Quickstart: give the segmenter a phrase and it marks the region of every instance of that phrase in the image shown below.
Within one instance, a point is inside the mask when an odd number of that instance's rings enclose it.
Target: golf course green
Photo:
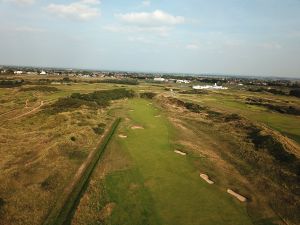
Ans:
[[[174,153],[174,148],[171,142],[173,129],[163,114],[148,101],[141,99],[128,100],[129,108],[128,116],[130,122],[121,122],[121,126],[120,131],[128,137],[126,138],[115,138],[108,148],[114,147],[126,152],[130,161],[130,165],[128,169],[115,171],[106,176],[105,183],[106,194],[109,202],[114,202],[115,206],[111,216],[104,222],[107,224],[125,224],[132,225],[136,224],[193,225],[214,225],[218,224],[227,225],[247,225],[252,223],[246,211],[246,204],[239,202],[230,195],[226,193],[226,187],[217,187],[217,184],[208,184],[198,176],[200,171],[196,170],[188,159],[189,155],[186,156]],[[132,126],[139,126],[136,130]]]

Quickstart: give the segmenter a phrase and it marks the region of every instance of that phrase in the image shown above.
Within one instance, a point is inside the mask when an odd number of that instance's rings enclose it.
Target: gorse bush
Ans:
[[[280,142],[274,137],[270,135],[265,135],[261,134],[261,130],[257,128],[253,128],[248,132],[248,137],[252,142],[257,150],[264,149],[266,149],[269,153],[271,155],[279,162],[286,165],[289,169],[292,172],[298,175],[300,175],[300,163],[298,158],[293,154],[285,150],[285,149],[282,143]]]
[[[291,90],[289,94],[291,95],[289,96],[294,96],[300,98],[300,89],[295,89]]]
[[[137,80],[133,79],[107,79],[99,81],[99,83],[113,83],[118,84],[133,85],[137,85],[140,83]]]
[[[24,80],[22,79],[20,80],[0,80],[0,87],[8,88],[12,87],[16,87],[20,86],[24,84]]]
[[[141,93],[140,96],[142,98],[146,98],[151,99],[155,97],[156,95],[156,93],[150,92],[143,92],[145,93]]]
[[[97,126],[92,128],[95,133],[98,134],[103,134],[104,133],[105,127],[106,125],[103,123],[98,124]]]
[[[112,89],[114,90],[94,91],[96,92],[86,94],[74,93],[69,97],[60,99],[53,104],[49,106],[48,107],[48,112],[53,113],[55,113],[67,111],[78,108],[84,105],[90,107],[99,107],[101,108],[109,106],[111,100],[115,100],[125,98],[130,98],[134,97],[134,93],[132,90],[120,89]]]
[[[54,87],[44,86],[33,86],[31,87],[24,87],[19,90],[22,91],[32,91],[47,92],[54,92],[59,91],[59,89]]]

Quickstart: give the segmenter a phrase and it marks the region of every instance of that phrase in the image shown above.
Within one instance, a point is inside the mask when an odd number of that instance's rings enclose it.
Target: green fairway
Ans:
[[[176,154],[170,142],[172,135],[172,128],[162,114],[161,117],[154,117],[159,114],[159,110],[149,104],[149,101],[138,99],[128,101],[129,106],[132,110],[129,113],[132,125],[142,126],[145,129],[132,129],[129,127],[123,127],[123,130],[129,138],[116,140],[118,147],[127,152],[132,162],[131,168],[124,171],[114,172],[107,176],[105,182],[106,189],[109,200],[117,204],[107,224],[168,224],[172,225],[176,224],[195,225],[203,224],[207,225],[223,224],[234,225],[243,225],[252,224],[250,219],[247,214],[245,204],[237,201],[226,193],[226,187],[217,188],[217,184],[211,185],[204,182],[199,176],[199,172],[191,164],[187,157]]]

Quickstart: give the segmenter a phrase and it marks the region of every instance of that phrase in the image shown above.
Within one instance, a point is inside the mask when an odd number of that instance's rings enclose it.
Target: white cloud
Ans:
[[[84,4],[86,4],[99,5],[100,3],[100,1],[98,0],[81,0],[80,2]]]
[[[186,49],[193,50],[197,50],[201,47],[197,44],[193,43],[186,45]]]
[[[142,2],[142,5],[147,7],[151,5],[151,1],[147,0],[146,0]]]
[[[168,36],[171,29],[170,27],[161,26],[157,27],[147,27],[133,26],[115,25],[106,25],[108,26],[104,26],[103,29],[111,32],[120,33],[146,33],[158,35],[163,37]]]
[[[86,21],[96,17],[100,15],[100,9],[95,6],[100,4],[100,1],[96,0],[80,0],[82,1],[75,2],[68,4],[51,4],[47,6],[47,10],[51,13],[65,18],[81,20]]]
[[[34,4],[36,0],[3,0],[3,2],[7,2],[16,4],[22,6],[26,5],[30,5]]]
[[[166,26],[182,24],[185,22],[185,18],[181,16],[174,16],[163,11],[159,10],[154,11],[150,13],[146,12],[136,12],[116,15],[120,20],[126,23],[131,24],[142,26]]]

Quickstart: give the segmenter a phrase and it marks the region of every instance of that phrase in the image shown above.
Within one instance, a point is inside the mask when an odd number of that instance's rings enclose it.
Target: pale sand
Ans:
[[[141,126],[132,126],[131,129],[145,129]]]
[[[184,152],[178,151],[180,150],[175,150],[174,152],[181,155],[186,155],[186,153]]]
[[[213,181],[209,179],[208,175],[200,173],[200,177],[206,181],[206,182],[210,184],[214,184],[214,182]]]
[[[239,201],[244,202],[247,200],[245,197],[237,193],[230,189],[227,189],[227,192],[238,199]]]

